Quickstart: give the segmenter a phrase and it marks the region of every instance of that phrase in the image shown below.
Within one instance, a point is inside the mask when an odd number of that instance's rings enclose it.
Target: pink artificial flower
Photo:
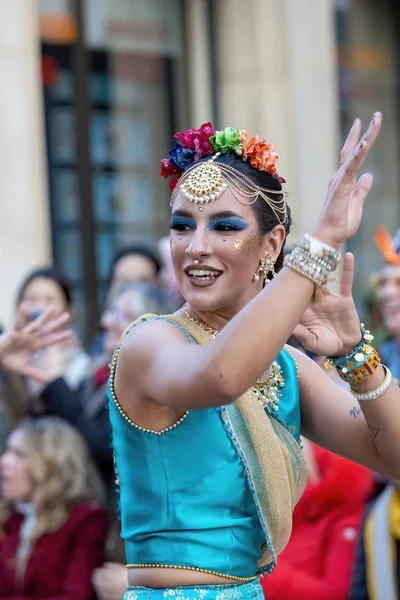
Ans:
[[[197,130],[191,128],[189,129],[188,129],[184,132],[178,132],[173,136],[177,139],[181,141],[183,147],[186,148],[191,149],[195,149],[195,145],[194,142],[197,132]]]
[[[208,137],[208,138],[214,135],[216,132],[213,127],[210,121],[200,126],[199,132],[200,130],[204,135]]]
[[[184,148],[193,149],[195,152],[195,160],[211,155],[213,153],[213,149],[209,139],[215,132],[210,121],[204,124],[197,130],[192,128],[188,129],[184,132],[177,132],[174,137],[179,140]]]

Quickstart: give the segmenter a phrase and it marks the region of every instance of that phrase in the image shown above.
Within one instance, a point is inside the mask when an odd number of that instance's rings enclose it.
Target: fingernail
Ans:
[[[356,124],[358,119],[356,119],[358,118],[354,119],[352,126],[353,128]]]

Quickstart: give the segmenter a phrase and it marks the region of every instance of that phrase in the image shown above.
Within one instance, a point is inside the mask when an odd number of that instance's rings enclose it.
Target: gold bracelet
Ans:
[[[342,380],[350,384],[359,383],[365,380],[373,375],[381,364],[381,359],[379,354],[376,349],[371,347],[371,349],[367,356],[367,360],[360,366],[358,368],[352,369],[349,363],[349,370],[344,372],[342,368],[337,368],[337,372]]]

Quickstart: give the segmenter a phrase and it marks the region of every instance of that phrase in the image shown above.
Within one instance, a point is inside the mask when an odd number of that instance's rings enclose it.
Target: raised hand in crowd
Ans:
[[[43,371],[32,364],[32,358],[35,353],[45,348],[71,339],[72,331],[64,329],[70,318],[69,314],[65,312],[55,318],[55,309],[48,309],[35,319],[28,323],[28,311],[23,304],[19,307],[13,328],[0,336],[0,363],[2,368],[43,382],[47,382],[47,376]]]

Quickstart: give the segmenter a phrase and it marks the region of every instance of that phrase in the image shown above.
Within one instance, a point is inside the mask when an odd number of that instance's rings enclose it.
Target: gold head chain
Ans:
[[[191,166],[181,177],[171,196],[171,207],[174,202],[180,190],[186,199],[197,204],[204,204],[217,200],[228,187],[236,200],[244,205],[253,205],[259,196],[269,205],[280,224],[284,224],[287,216],[286,192],[282,190],[275,190],[258,186],[248,177],[232,166],[215,162],[218,152],[211,160]]]

